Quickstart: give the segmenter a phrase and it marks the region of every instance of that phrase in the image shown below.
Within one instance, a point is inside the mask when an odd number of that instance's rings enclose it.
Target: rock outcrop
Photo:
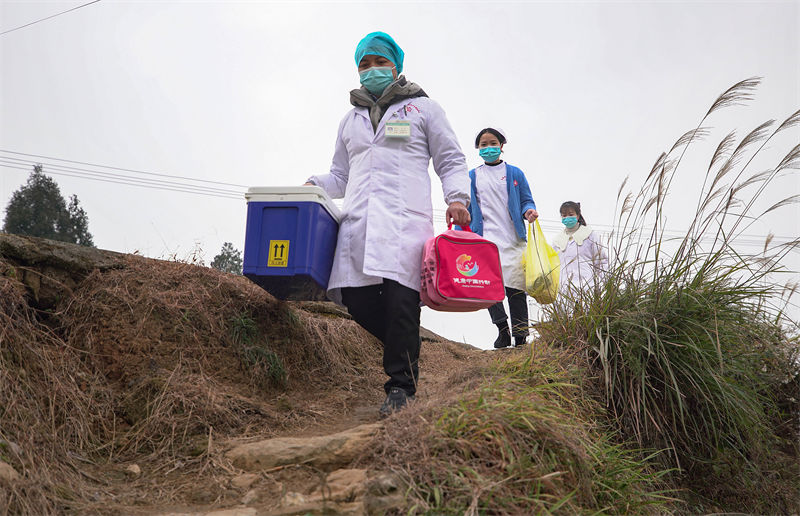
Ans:
[[[227,457],[239,468],[249,471],[261,470],[291,464],[309,464],[319,468],[332,469],[349,463],[365,450],[363,449],[380,429],[379,423],[359,426],[339,433],[323,436],[304,438],[287,437],[270,439],[238,446],[227,453]]]
[[[40,309],[52,308],[60,299],[66,295],[87,275],[93,270],[105,270],[122,267],[125,255],[121,253],[39,238],[27,237],[0,232],[0,257],[13,267],[7,270],[0,270],[0,274],[14,276],[28,287],[33,305]]]

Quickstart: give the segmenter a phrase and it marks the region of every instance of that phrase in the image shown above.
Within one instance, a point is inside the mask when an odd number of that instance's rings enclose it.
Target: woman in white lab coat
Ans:
[[[385,385],[386,399],[379,412],[384,416],[403,407],[415,395],[418,378],[420,300],[419,296],[421,260],[424,243],[433,236],[431,189],[428,168],[431,159],[442,184],[444,199],[447,204],[447,223],[468,224],[469,179],[464,155],[442,108],[417,85],[402,76],[403,52],[387,33],[369,33],[358,45],[355,57],[362,87],[350,92],[351,109],[340,123],[330,173],[309,177],[309,183],[320,186],[333,198],[344,198],[336,251],[329,284],[329,297],[344,304],[357,322],[384,343],[383,366],[389,378]]]
[[[498,336],[493,344],[495,348],[509,348],[513,335],[515,347],[523,346],[529,333],[528,311],[524,270],[522,264],[527,239],[524,220],[532,223],[538,216],[527,179],[522,170],[503,161],[500,156],[507,141],[502,129],[487,127],[478,132],[474,144],[485,164],[470,171],[471,187],[471,199],[469,207],[471,218],[471,230],[496,244],[499,250],[505,288],[511,319],[511,329],[502,301],[488,309],[492,322],[498,327]]]
[[[558,251],[561,265],[560,274],[561,290],[567,292],[571,290],[575,293],[581,289],[594,286],[603,279],[608,266],[608,260],[606,252],[595,232],[586,223],[581,212],[580,203],[568,201],[561,204],[560,211],[565,229],[553,239],[553,248]]]

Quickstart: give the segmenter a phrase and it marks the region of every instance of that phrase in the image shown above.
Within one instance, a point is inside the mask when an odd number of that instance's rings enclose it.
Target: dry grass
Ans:
[[[76,493],[80,497],[84,482],[78,473],[75,457],[92,447],[90,437],[103,419],[105,396],[98,386],[103,383],[85,367],[79,353],[63,344],[47,327],[39,324],[24,297],[24,287],[12,277],[6,276],[14,273],[0,261],[0,438],[4,444],[0,448],[0,459],[10,464],[23,476],[23,480],[0,490],[0,508],[10,513],[45,514],[56,512],[58,506]]]
[[[225,495],[216,477],[221,454],[212,443],[227,436],[270,435],[336,419],[350,400],[381,389],[380,344],[351,321],[321,313],[306,312],[276,300],[242,277],[183,263],[158,261],[131,256],[120,269],[92,272],[52,311],[40,312],[29,306],[25,287],[16,277],[16,269],[0,258],[0,439],[12,444],[0,445],[0,457],[25,477],[0,492],[0,513],[48,514],[69,511],[95,511],[146,496],[151,504],[183,501],[200,487]],[[137,484],[126,478],[121,470],[134,460],[152,474]],[[320,397],[334,400],[329,407],[308,408]]]

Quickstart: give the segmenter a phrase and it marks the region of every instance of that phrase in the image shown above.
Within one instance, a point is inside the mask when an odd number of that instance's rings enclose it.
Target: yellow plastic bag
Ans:
[[[556,251],[547,243],[537,219],[533,224],[528,224],[528,233],[527,244],[523,261],[525,270],[526,290],[528,294],[542,304],[549,304],[555,301],[559,288],[560,260]]]

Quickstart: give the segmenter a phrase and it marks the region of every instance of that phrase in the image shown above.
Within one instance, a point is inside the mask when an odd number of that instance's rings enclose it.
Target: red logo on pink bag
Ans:
[[[469,255],[465,254],[462,254],[456,258],[456,268],[461,275],[468,277],[474,276],[478,272],[479,268],[475,260]]]

